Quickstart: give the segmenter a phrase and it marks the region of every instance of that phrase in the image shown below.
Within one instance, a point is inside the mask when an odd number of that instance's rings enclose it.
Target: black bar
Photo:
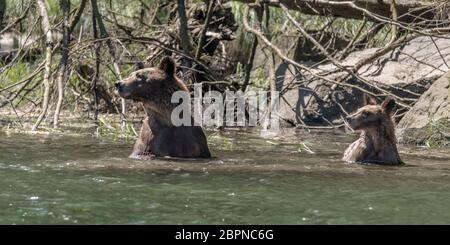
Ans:
[[[282,244],[295,242],[295,244],[312,244],[305,241],[324,242],[367,243],[383,243],[396,241],[404,243],[409,240],[429,244],[434,240],[442,239],[440,243],[445,244],[450,238],[450,228],[446,226],[318,226],[284,226],[264,225],[260,226],[246,225],[219,225],[210,225],[188,226],[182,225],[154,226],[125,226],[119,225],[97,226],[27,226],[0,226],[0,234],[3,240],[8,239],[17,242],[23,241],[34,242],[58,242],[62,245],[66,242],[89,243],[98,242],[102,244],[106,242],[144,244],[162,244],[155,241],[185,244],[185,243],[200,244],[223,243],[234,243],[238,242],[263,244]]]

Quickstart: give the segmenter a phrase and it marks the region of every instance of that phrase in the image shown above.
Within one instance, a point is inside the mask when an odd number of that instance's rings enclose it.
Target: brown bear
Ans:
[[[118,95],[124,98],[142,102],[147,116],[143,121],[139,137],[136,142],[130,158],[144,159],[151,157],[162,157],[167,156],[172,157],[195,158],[207,158],[211,156],[207,143],[205,134],[200,126],[174,126],[171,120],[171,116],[172,110],[178,105],[171,103],[172,94],[177,91],[184,91],[189,92],[184,83],[175,76],[176,66],[174,60],[169,57],[164,57],[158,67],[151,67],[147,68],[140,64],[135,67],[135,71],[130,74],[129,77],[121,81],[116,82],[116,91]]]
[[[389,165],[400,165],[402,163],[397,150],[394,124],[391,115],[396,104],[395,100],[388,96],[379,106],[373,97],[366,95],[364,97],[365,106],[361,107],[353,114],[347,117],[348,121],[352,129],[361,131],[360,138],[349,146],[344,153],[343,160],[348,162],[371,163]]]

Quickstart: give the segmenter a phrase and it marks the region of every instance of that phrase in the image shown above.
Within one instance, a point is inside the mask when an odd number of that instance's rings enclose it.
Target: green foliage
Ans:
[[[98,123],[97,134],[101,136],[111,136],[115,138],[119,138],[132,139],[139,135],[138,134],[134,127],[132,123],[126,121],[124,127],[121,127],[120,123],[112,121],[109,117],[104,116],[100,116],[98,119]]]
[[[5,90],[5,94],[14,91],[18,89],[22,84],[15,86],[9,87],[12,85],[16,84],[21,81],[27,77],[33,72],[40,60],[38,60],[33,63],[21,62],[15,63],[4,72],[0,74],[0,89],[10,88],[7,90]],[[22,96],[17,96],[13,102],[15,106],[21,106],[28,103],[28,99],[34,100],[41,96],[41,89],[31,89],[26,96],[27,100]],[[36,88],[38,84],[39,80],[43,75],[39,74],[27,85],[27,89]],[[0,61],[0,66],[4,66],[3,65]]]
[[[20,15],[25,7],[26,7],[25,4],[19,2],[21,2],[22,1],[12,0],[6,0],[6,14],[5,19],[10,17],[11,16],[20,16]]]
[[[437,148],[446,145],[450,140],[450,134],[447,132],[450,132],[450,125],[445,125],[442,119],[442,123],[438,122],[430,121],[427,126],[428,132],[428,137],[426,141],[425,140],[425,145],[430,148]]]
[[[13,64],[9,69],[8,69],[4,72],[0,74],[0,89],[16,83],[24,78],[30,74],[32,70],[31,64],[22,62],[21,62]],[[0,62],[0,66],[2,67],[5,65]]]
[[[61,19],[63,15],[59,5],[59,0],[45,0],[46,6],[47,4],[47,8],[48,14],[50,19],[54,18],[57,19]]]
[[[426,146],[430,148],[434,148],[438,146],[438,142],[433,138],[434,133],[433,131],[435,130],[434,126],[432,122],[431,121],[428,125],[428,134],[429,136],[425,144],[426,144]]]
[[[265,74],[265,69],[262,67],[258,67],[252,71],[251,78],[251,85],[249,89],[254,89],[259,90],[263,88],[268,88],[269,81]]]

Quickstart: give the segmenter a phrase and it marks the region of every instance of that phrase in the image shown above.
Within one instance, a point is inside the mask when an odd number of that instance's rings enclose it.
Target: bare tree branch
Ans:
[[[41,23],[43,32],[46,34],[45,68],[44,73],[44,78],[43,82],[44,86],[44,91],[42,105],[42,110],[39,116],[32,129],[33,132],[38,128],[47,113],[50,96],[50,92],[51,80],[50,82],[52,55],[53,39],[52,32],[47,11],[45,2],[42,0],[37,0],[36,2],[38,6],[39,13],[41,17]]]
[[[54,128],[58,128],[59,116],[61,109],[64,97],[64,90],[66,78],[69,48],[70,36],[70,30],[71,26],[69,22],[70,2],[69,0],[60,0],[60,7],[63,13],[64,18],[63,23],[63,36],[61,48],[61,58],[59,66],[59,73],[57,78],[58,96],[56,107],[55,111],[53,124]]]

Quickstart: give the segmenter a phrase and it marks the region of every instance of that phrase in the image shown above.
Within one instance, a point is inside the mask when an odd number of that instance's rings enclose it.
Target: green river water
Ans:
[[[100,137],[16,134],[0,133],[0,224],[450,224],[450,148],[433,149],[399,145],[400,155],[407,165],[402,167],[366,166],[345,163],[340,160],[342,153],[354,137],[341,133],[324,132],[306,133],[300,130],[288,130],[278,135],[254,131],[229,130],[222,132],[208,132],[210,148],[214,158],[207,160],[158,159],[147,161],[130,160],[126,157],[131,153],[133,142]],[[305,149],[303,142],[313,153]]]

